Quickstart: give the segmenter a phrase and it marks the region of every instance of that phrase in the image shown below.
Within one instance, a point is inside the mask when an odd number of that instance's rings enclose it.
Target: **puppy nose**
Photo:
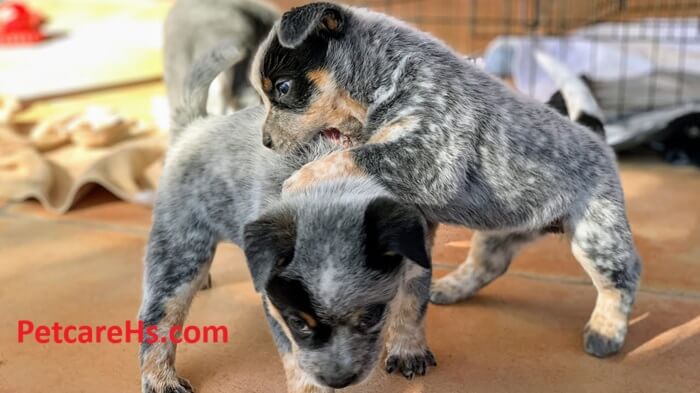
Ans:
[[[341,389],[346,387],[350,385],[357,380],[358,374],[351,374],[347,375],[338,375],[330,377],[326,377],[322,376],[320,378],[322,382],[332,388],[337,389]]]
[[[263,135],[263,145],[267,148],[272,149],[272,139],[270,135],[271,134],[265,133]]]

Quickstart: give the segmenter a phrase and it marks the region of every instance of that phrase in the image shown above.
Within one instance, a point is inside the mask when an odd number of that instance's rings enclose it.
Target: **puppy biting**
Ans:
[[[421,375],[434,361],[423,332],[423,318],[429,295],[431,270],[429,225],[417,208],[401,203],[376,182],[366,178],[350,177],[313,185],[301,192],[280,196],[282,181],[301,166],[338,148],[322,140],[281,155],[260,145],[265,109],[257,106],[226,116],[206,116],[207,85],[215,76],[240,58],[236,44],[225,44],[197,62],[186,81],[184,103],[173,115],[173,141],[167,156],[154,208],[154,218],[145,259],[144,288],[140,316],[146,327],[155,326],[162,336],[173,326],[183,324],[194,295],[205,281],[218,241],[230,241],[244,248],[255,289],[260,292],[270,329],[285,366],[289,393],[313,392],[325,393],[364,381],[374,368],[385,347],[389,347],[390,363],[406,376]],[[192,392],[189,382],[178,376],[173,365],[177,346],[170,342],[143,343],[140,354],[143,393]]]
[[[432,301],[443,305],[465,299],[505,272],[518,248],[556,226],[569,236],[573,253],[589,275],[598,291],[598,300],[583,337],[585,351],[600,358],[617,352],[623,343],[641,269],[625,211],[624,200],[613,152],[595,132],[573,123],[550,108],[516,94],[434,38],[386,15],[331,3],[312,3],[286,12],[262,44],[253,63],[251,81],[263,98],[267,113],[263,128],[265,145],[277,151],[289,151],[300,144],[341,133],[354,147],[307,164],[285,183],[285,190],[298,191],[322,181],[350,175],[362,175],[377,182],[405,202],[417,205],[430,221],[464,225],[480,232],[467,260],[454,272],[433,284]]]

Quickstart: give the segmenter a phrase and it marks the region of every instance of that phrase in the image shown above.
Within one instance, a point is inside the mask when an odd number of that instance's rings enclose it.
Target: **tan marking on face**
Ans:
[[[310,315],[306,313],[302,312],[300,312],[300,315],[303,320],[304,318],[304,320],[310,328],[315,328],[317,325],[317,323],[315,319]]]
[[[411,131],[418,123],[418,119],[412,116],[408,116],[392,122],[382,127],[371,136],[367,143],[379,143],[394,140],[407,132]]]
[[[318,117],[326,117],[327,126],[333,127],[337,127],[351,118],[361,122],[363,125],[367,114],[367,107],[361,103],[353,99],[348,92],[338,87],[333,77],[327,70],[322,69],[318,69],[307,73],[307,77],[316,87],[320,93],[307,110],[305,115],[307,123],[318,126],[319,121]]]
[[[363,176],[364,172],[356,165],[350,151],[339,151],[305,165],[286,180],[283,187],[285,192],[295,191],[303,189],[314,183],[319,181],[352,176]]]
[[[272,90],[272,81],[268,78],[266,77],[262,79],[262,87],[265,92],[268,93]]]
[[[267,296],[265,296],[265,301],[264,303],[270,316],[277,322],[290,342],[292,349],[291,353],[293,354],[297,351],[298,347],[296,343],[293,339],[291,332],[285,322],[279,310],[272,304]]]
[[[287,389],[288,393],[332,393],[335,391],[331,388],[318,386],[313,381],[304,371],[300,369],[293,354],[287,353],[281,356],[285,372],[287,383]]]
[[[318,132],[326,128],[336,128],[352,140],[363,141],[362,131],[367,112],[366,106],[352,98],[348,92],[340,89],[330,73],[322,68],[307,73],[307,77],[316,88],[316,92],[313,96],[309,105],[303,113],[299,114],[270,106],[263,130],[272,137],[274,149],[283,151],[287,150],[292,146],[308,141],[315,137]]]
[[[329,85],[332,81],[330,74],[327,70],[317,69],[318,70],[313,70],[307,73],[308,79],[319,88]]]
[[[289,340],[292,348],[291,352],[287,353],[281,355],[287,382],[287,389],[288,393],[332,393],[334,389],[325,388],[318,386],[310,376],[299,367],[295,357],[298,347],[292,338],[292,336],[278,309],[266,297],[264,303],[270,316],[277,321],[282,330]]]

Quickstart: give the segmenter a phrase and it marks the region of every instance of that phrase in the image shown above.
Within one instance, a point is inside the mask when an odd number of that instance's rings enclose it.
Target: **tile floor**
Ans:
[[[524,250],[505,277],[499,279],[473,299],[454,306],[430,306],[427,321],[429,341],[440,365],[426,376],[410,381],[377,370],[366,384],[346,390],[350,392],[415,393],[502,392],[699,392],[700,384],[700,171],[690,168],[675,168],[647,159],[625,158],[621,166],[631,223],[645,266],[643,281],[624,353],[606,360],[590,358],[581,350],[581,330],[593,306],[595,291],[573,259],[563,238],[549,237]],[[75,210],[61,217],[44,212],[35,202],[16,203],[0,202],[0,393],[88,392],[119,393],[138,391],[137,344],[96,344],[84,345],[17,343],[17,322],[26,318],[37,324],[121,324],[135,318],[140,299],[142,255],[150,221],[150,209],[117,201],[99,188],[88,195]],[[231,245],[221,245],[213,266],[214,289],[197,295],[188,322],[192,324],[224,324],[229,327],[230,343],[181,345],[177,360],[178,372],[190,379],[199,392],[284,392],[283,371],[266,327],[258,297],[254,292],[240,250]],[[464,258],[469,248],[469,231],[444,226],[439,232],[435,253],[436,275],[445,274]]]
[[[354,393],[569,392],[700,392],[700,190],[700,171],[690,168],[673,168],[649,159],[624,158],[621,168],[632,226],[645,266],[643,281],[626,345],[622,354],[603,361],[589,357],[581,350],[581,331],[593,306],[596,292],[571,256],[564,240],[549,236],[521,252],[508,274],[468,301],[452,306],[428,308],[428,340],[440,364],[426,376],[410,381],[377,370],[366,384],[347,390]],[[0,200],[0,393],[91,392],[122,393],[139,391],[137,344],[100,344],[82,345],[17,343],[17,324],[22,318],[42,323],[109,325],[135,319],[140,300],[142,257],[150,220],[150,209],[117,201],[104,191],[94,190],[70,213],[59,217],[45,212],[35,202],[15,203]],[[179,373],[190,380],[200,393],[231,392],[284,392],[283,371],[265,324],[258,296],[254,293],[240,250],[230,245],[221,245],[212,269],[215,287],[196,296],[188,324],[227,324],[230,332],[230,343],[181,345],[177,360]],[[39,102],[19,118],[25,123],[87,103],[105,103],[132,116],[149,119],[151,96],[163,94],[162,84],[157,83]],[[434,255],[436,275],[443,275],[463,260],[469,249],[469,231],[457,228],[441,228]],[[74,18],[94,17],[94,1],[80,0],[32,0],[47,10]],[[124,7],[125,1],[111,0],[98,10],[102,13],[114,12],[110,7]],[[152,16],[162,18],[164,6]]]

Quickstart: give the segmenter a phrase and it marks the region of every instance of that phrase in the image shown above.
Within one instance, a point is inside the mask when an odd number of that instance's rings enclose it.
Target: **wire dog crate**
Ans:
[[[552,90],[551,86],[539,84],[542,79],[533,55],[535,50],[544,50],[572,68],[574,72],[587,77],[607,118],[615,119],[640,112],[700,102],[700,1],[693,0],[450,0],[349,0],[350,4],[363,6],[395,16],[437,36],[458,51],[468,55],[487,55],[487,69],[509,80],[522,92],[545,102]],[[492,64],[506,61],[512,64]]]

